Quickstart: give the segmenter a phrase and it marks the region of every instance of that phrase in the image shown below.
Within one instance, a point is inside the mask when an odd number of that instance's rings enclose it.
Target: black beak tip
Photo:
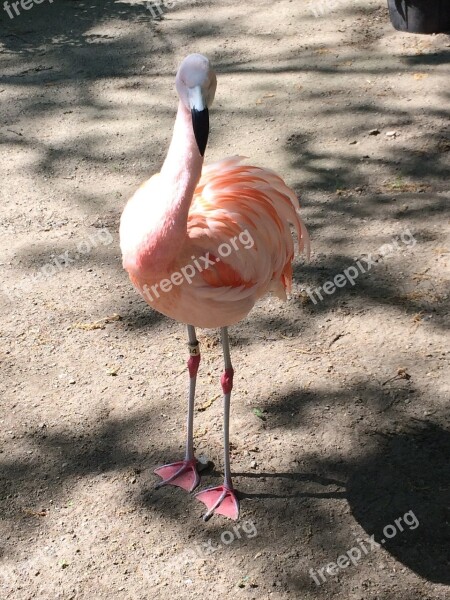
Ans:
[[[209,112],[207,108],[203,110],[199,111],[195,108],[191,110],[192,117],[193,129],[198,148],[200,153],[202,157],[204,156],[207,144],[209,133]]]

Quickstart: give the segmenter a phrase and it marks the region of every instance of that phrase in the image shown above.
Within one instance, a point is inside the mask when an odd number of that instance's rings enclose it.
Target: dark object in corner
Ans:
[[[406,32],[428,34],[435,33],[450,32],[450,0],[388,0],[388,4],[391,22],[395,29]]]

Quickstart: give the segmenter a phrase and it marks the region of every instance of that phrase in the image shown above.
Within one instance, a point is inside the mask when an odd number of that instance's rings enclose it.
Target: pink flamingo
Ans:
[[[209,108],[213,101],[216,88],[216,76],[207,58],[200,54],[192,54],[182,61],[176,77],[176,87],[179,97],[179,106],[169,151],[160,172],[146,181],[128,202],[122,215],[120,227],[120,241],[124,265],[133,284],[148,303],[158,311],[187,325],[190,355],[188,366],[190,379],[185,460],[158,467],[154,472],[162,478],[156,487],[171,484],[192,492],[200,482],[193,444],[193,421],[196,378],[200,360],[199,345],[194,327],[220,328],[225,367],[221,380],[224,397],[224,484],[199,492],[195,497],[206,505],[205,521],[215,513],[238,519],[239,505],[231,477],[229,449],[229,418],[233,373],[227,328],[245,317],[258,299],[270,291],[285,300],[291,285],[294,244],[289,224],[295,225],[300,250],[309,249],[308,234],[297,213],[298,201],[293,191],[273,171],[240,164],[241,157],[231,158],[203,167],[204,156],[209,132]]]

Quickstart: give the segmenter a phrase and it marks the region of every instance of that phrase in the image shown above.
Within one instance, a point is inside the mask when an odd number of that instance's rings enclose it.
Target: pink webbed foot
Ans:
[[[162,478],[162,481],[158,482],[155,486],[156,490],[165,485],[172,485],[180,487],[191,493],[198,485],[200,481],[200,477],[197,470],[197,460],[195,459],[180,461],[159,467],[153,472]]]
[[[239,503],[234,489],[226,485],[222,485],[217,487],[207,489],[196,494],[195,498],[204,503],[208,509],[203,518],[206,521],[210,519],[213,514],[220,514],[237,521],[239,514]]]

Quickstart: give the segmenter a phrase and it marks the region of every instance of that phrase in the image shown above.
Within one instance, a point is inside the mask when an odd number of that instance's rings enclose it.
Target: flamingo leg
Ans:
[[[206,521],[209,520],[213,514],[220,514],[235,520],[239,518],[239,503],[234,489],[232,484],[230,464],[229,437],[229,422],[231,393],[233,385],[233,378],[234,372],[231,361],[229,345],[228,329],[225,327],[221,329],[221,336],[224,359],[225,370],[221,378],[221,383],[224,394],[224,423],[223,427],[224,443],[224,480],[223,485],[207,489],[196,494],[195,497],[206,505],[207,511],[202,518]]]
[[[190,377],[188,406],[187,429],[186,447],[184,460],[158,467],[154,472],[163,479],[155,485],[156,490],[165,485],[172,485],[180,487],[190,492],[194,490],[198,485],[200,481],[200,477],[197,470],[197,460],[194,455],[193,440],[193,429],[194,407],[195,394],[197,374],[200,361],[200,352],[195,330],[193,326],[187,325],[188,334],[190,357],[188,361],[188,368]]]

